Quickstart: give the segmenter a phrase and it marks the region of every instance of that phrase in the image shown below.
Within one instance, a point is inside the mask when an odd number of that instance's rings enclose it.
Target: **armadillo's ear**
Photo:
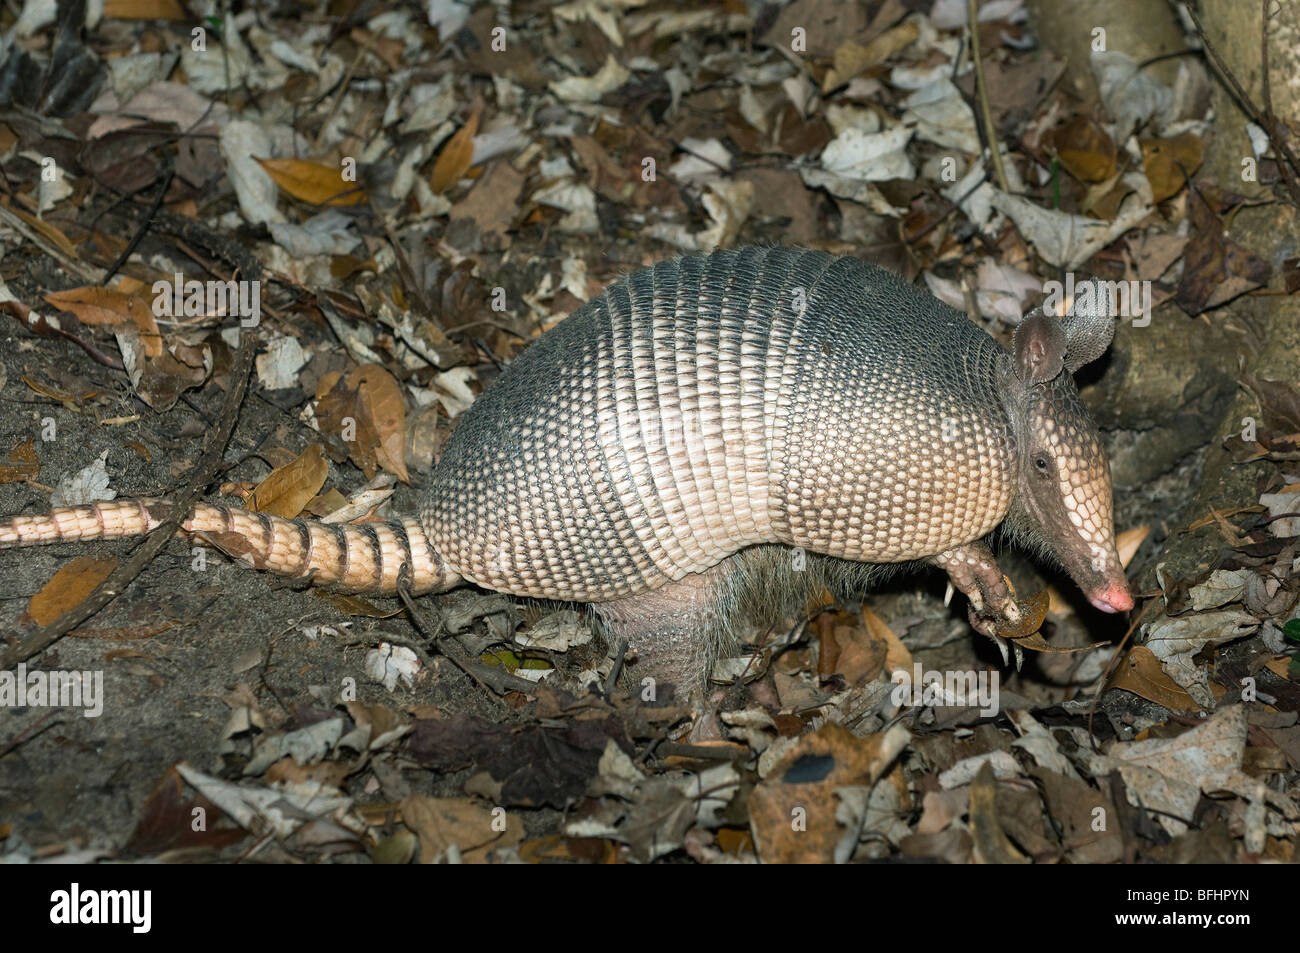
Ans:
[[[1110,344],[1113,337],[1115,326],[1115,311],[1110,292],[1111,284],[1095,279],[1075,285],[1075,296],[1069,312],[1062,322],[1067,342],[1065,364],[1071,373],[1101,356]]]
[[[1036,309],[1023,319],[1014,336],[1014,358],[1017,376],[1026,384],[1036,384],[1053,379],[1061,372],[1066,352],[1066,336],[1060,322]]]

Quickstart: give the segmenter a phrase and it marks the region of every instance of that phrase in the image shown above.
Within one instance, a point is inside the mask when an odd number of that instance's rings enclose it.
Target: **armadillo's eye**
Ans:
[[[1034,462],[1035,467],[1038,472],[1046,474],[1049,468],[1046,456],[1042,454],[1035,455]]]

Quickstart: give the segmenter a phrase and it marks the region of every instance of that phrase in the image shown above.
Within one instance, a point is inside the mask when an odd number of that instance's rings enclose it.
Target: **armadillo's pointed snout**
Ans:
[[[1134,601],[1131,593],[1126,583],[1118,582],[1112,584],[1106,589],[1088,594],[1089,601],[1099,610],[1109,613],[1115,613],[1129,611],[1134,607]]]

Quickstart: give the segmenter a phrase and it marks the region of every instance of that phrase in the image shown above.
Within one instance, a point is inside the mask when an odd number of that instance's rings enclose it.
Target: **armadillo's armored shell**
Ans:
[[[997,389],[1007,354],[967,318],[890,274],[854,259],[791,249],[744,249],[667,261],[616,282],[521,354],[460,420],[433,475],[421,522],[449,567],[484,587],[516,594],[576,601],[604,601],[651,589],[714,565],[747,544],[779,542],[862,562],[896,562],[932,555],[986,535],[1004,516],[1014,491],[1013,438]]]

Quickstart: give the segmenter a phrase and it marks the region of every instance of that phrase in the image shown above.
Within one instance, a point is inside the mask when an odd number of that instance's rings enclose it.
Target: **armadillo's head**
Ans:
[[[1007,406],[1012,418],[1018,471],[1016,498],[1008,518],[1008,527],[1058,559],[1093,605],[1107,613],[1131,610],[1133,601],[1115,544],[1109,464],[1093,421],[1077,394],[1072,372],[1100,356],[1110,343],[1114,328],[1113,311],[1104,285],[1094,285],[1091,295],[1079,294],[1064,320],[1036,310],[1017,328],[1006,377]]]

